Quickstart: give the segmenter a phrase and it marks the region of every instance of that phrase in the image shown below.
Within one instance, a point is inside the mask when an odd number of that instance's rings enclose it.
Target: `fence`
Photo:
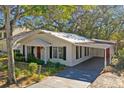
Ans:
[[[30,63],[22,62],[15,62],[15,66],[18,68],[23,69],[21,70],[28,69]],[[40,65],[38,65],[37,73],[39,74],[40,73],[45,71],[45,68]]]

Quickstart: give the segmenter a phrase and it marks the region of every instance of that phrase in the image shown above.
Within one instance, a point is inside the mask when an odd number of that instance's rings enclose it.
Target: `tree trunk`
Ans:
[[[14,57],[12,46],[12,37],[11,32],[10,19],[10,6],[6,6],[6,15],[4,16],[6,16],[5,20],[6,24],[5,23],[6,27],[6,36],[7,34],[6,41],[7,48],[8,58],[8,83],[12,84],[15,83],[16,83],[15,70]]]

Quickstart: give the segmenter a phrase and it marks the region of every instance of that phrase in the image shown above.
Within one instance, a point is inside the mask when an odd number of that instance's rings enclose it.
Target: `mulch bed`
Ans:
[[[124,79],[123,78],[118,76],[115,74],[109,72],[107,73],[101,74],[91,85],[90,87],[93,88],[124,88]]]
[[[100,76],[98,76],[96,80],[88,87],[92,88],[124,88],[124,75],[123,75],[121,71],[121,73],[119,72],[114,68],[110,66],[109,66],[104,69],[103,70]]]

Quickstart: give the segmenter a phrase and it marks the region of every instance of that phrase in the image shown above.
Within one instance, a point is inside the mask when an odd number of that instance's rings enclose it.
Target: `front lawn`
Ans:
[[[40,81],[46,77],[53,75],[65,69],[65,66],[58,63],[53,63],[49,61],[48,61],[47,65],[39,65],[38,63],[32,62],[27,63],[25,62],[16,62],[16,69],[15,67],[16,78],[19,86],[20,87],[26,87],[31,85]],[[7,56],[1,56],[0,61],[0,87],[18,87],[18,86],[14,85],[16,84],[10,85],[9,85],[5,82],[7,82]]]

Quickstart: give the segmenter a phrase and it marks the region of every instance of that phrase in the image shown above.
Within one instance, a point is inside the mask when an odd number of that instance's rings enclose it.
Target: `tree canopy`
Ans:
[[[111,39],[113,39],[114,35],[119,32],[119,33],[123,33],[124,32],[123,29],[124,25],[123,24],[124,15],[123,6],[94,6],[86,5],[88,6],[83,6],[77,5],[79,6],[69,5],[59,5],[61,6],[53,5],[36,5],[38,6],[30,5],[24,5],[20,6],[16,5],[17,6],[11,6],[11,24],[13,24],[13,26],[19,26],[23,27],[23,26],[27,27],[31,29],[45,29],[54,31],[69,32],[75,33],[78,34],[85,36],[89,38]],[[0,27],[1,29],[5,27],[4,15],[2,10],[4,10],[4,6],[0,6],[3,8],[0,8]]]

